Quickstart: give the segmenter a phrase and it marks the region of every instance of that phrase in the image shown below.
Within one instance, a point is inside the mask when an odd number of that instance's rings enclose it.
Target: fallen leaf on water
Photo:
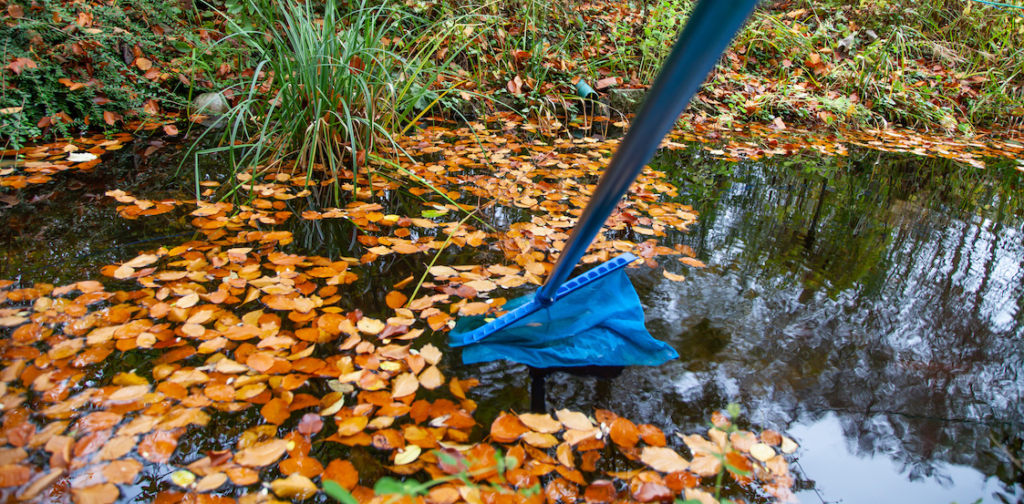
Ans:
[[[43,491],[51,487],[58,479],[64,475],[64,468],[54,468],[38,478],[29,485],[23,488],[16,494],[16,498],[20,501],[27,501],[33,499]]]
[[[420,382],[414,374],[408,372],[399,375],[393,379],[392,386],[392,397],[397,398],[404,397],[415,393],[419,389]]]
[[[359,474],[352,463],[346,460],[335,459],[330,462],[322,475],[322,479],[335,481],[343,488],[350,491],[358,484],[359,478]]]
[[[503,412],[493,421],[490,430],[490,434],[495,441],[501,443],[511,443],[517,440],[522,435],[531,430],[526,426],[514,415]]]
[[[707,267],[705,263],[697,259],[689,257],[681,257],[677,259],[684,264],[694,267],[701,268]]]
[[[556,415],[559,421],[568,429],[584,431],[588,431],[593,428],[593,424],[583,413],[571,411],[567,409],[564,409],[556,411]]]
[[[764,443],[757,443],[750,447],[750,454],[756,459],[762,462],[769,460],[777,455],[774,448]]]
[[[72,489],[73,499],[76,504],[112,504],[118,499],[120,495],[118,487],[110,482],[79,489]]]
[[[386,303],[390,308],[395,309],[401,308],[405,304],[408,299],[407,296],[397,291],[390,291],[386,296]]]
[[[610,437],[617,445],[625,447],[632,447],[636,445],[640,438],[640,434],[639,430],[634,423],[629,420],[622,417],[618,417],[610,424]]]
[[[208,475],[199,480],[194,489],[197,492],[206,492],[218,489],[225,483],[227,482],[228,478],[227,474],[222,472],[212,474]]]
[[[236,453],[234,457],[234,462],[242,466],[251,467],[265,467],[277,461],[287,450],[288,442],[281,439],[274,439],[242,450]]]
[[[30,480],[32,473],[28,466],[16,464],[4,464],[0,466],[0,488],[8,488],[22,485]]]
[[[444,377],[436,365],[432,365],[422,372],[418,377],[420,384],[425,388],[432,390],[436,389],[444,384]]]
[[[562,424],[550,416],[550,414],[540,414],[526,413],[519,415],[519,419],[527,426],[531,429],[540,433],[553,434],[562,430]]]
[[[681,282],[685,281],[685,276],[672,273],[667,270],[661,270],[664,277],[672,281]]]
[[[665,473],[669,473],[686,470],[689,466],[689,462],[672,449],[663,447],[648,446],[643,448],[640,459],[644,463],[656,470]]]
[[[179,470],[172,473],[170,478],[172,483],[181,487],[186,488],[196,482],[196,475],[188,470]]]
[[[422,451],[420,447],[416,445],[407,445],[406,447],[398,452],[395,457],[395,465],[399,466],[411,463],[419,457]]]
[[[299,474],[293,474],[285,478],[276,480],[270,483],[270,488],[277,496],[288,499],[294,499],[303,500],[311,497],[317,493],[318,489],[316,485],[308,478]]]

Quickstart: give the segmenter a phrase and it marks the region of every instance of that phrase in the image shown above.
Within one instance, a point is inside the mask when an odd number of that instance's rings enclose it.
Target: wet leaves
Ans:
[[[308,196],[307,181],[286,172],[247,174],[241,189],[254,197],[247,205],[141,198],[115,189],[106,193],[126,220],[169,214],[188,220],[198,231],[194,239],[147,251],[101,269],[102,278],[59,286],[0,283],[0,326],[4,327],[2,391],[4,432],[12,462],[0,468],[0,483],[27,496],[72,471],[87,469],[98,476],[72,493],[78,501],[119,499],[119,488],[152,473],[174,474],[180,491],[211,501],[239,494],[235,486],[256,485],[267,467],[282,475],[268,485],[280,499],[304,499],[317,493],[315,481],[333,481],[365,503],[374,495],[370,487],[384,474],[434,478],[468,470],[479,483],[498,474],[497,455],[504,454],[507,482],[522,490],[539,484],[547,498],[594,502],[667,500],[699,485],[701,475],[723,468],[712,464],[731,453],[717,440],[700,438],[722,450],[693,453],[697,468],[668,446],[660,429],[603,411],[544,414],[502,413],[483,429],[490,437],[475,443],[475,379],[453,376],[440,348],[416,340],[431,331],[446,332],[458,316],[497,316],[513,290],[542,283],[592,189],[589,184],[604,168],[616,141],[589,139],[559,140],[547,146],[514,145],[500,132],[426,128],[404,146],[415,154],[438,148],[439,161],[407,164],[409,171],[448,190],[454,202],[434,200],[411,215],[395,215],[376,200],[357,198],[342,208],[308,209],[289,206]],[[647,169],[582,261],[593,265],[630,250],[650,266],[681,255],[674,268],[699,267],[690,247],[658,243],[697,221],[695,211],[672,200],[678,192],[661,174]],[[435,264],[421,286],[413,276],[394,285],[373,309],[342,309],[344,299],[360,299],[357,286],[395,257],[423,260],[449,248],[501,251],[500,264]],[[299,220],[345,219],[359,227],[352,258],[302,255],[288,246],[294,237],[276,226]],[[92,140],[79,151],[25,151],[38,165],[17,166],[18,174],[3,174],[0,183],[26,172],[46,177],[100,163],[104,152],[123,145]],[[779,438],[766,461],[748,455],[754,440],[728,466],[762,468],[781,493],[786,487],[788,442]],[[476,207],[478,198],[523,210],[524,219],[498,231],[461,219]],[[180,453],[215,425],[243,417],[253,419],[233,444],[193,455]],[[479,504],[493,498],[489,491],[454,485],[430,489],[433,502]],[[135,358],[147,365],[91,379],[97,365]],[[352,182],[370,194],[398,188],[395,182]],[[627,467],[612,474],[611,449]],[[162,494],[169,500],[187,494]]]

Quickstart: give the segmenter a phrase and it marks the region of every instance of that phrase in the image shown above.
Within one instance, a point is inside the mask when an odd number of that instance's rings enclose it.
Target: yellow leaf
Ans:
[[[395,465],[405,465],[414,461],[418,458],[422,451],[419,446],[410,444],[396,454],[395,461]]]

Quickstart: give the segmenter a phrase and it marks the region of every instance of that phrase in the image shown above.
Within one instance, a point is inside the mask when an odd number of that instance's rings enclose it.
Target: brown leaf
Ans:
[[[414,394],[418,390],[420,383],[416,376],[407,372],[395,377],[392,382],[392,398],[399,398]]]
[[[386,303],[390,308],[395,309],[401,308],[408,301],[408,297],[402,293],[397,291],[390,291],[386,296]]]
[[[120,496],[118,487],[110,482],[105,484],[97,485],[79,489],[72,489],[73,500],[75,504],[113,504]]]
[[[666,446],[667,442],[664,433],[658,428],[650,424],[642,424],[638,426],[641,437],[646,444],[659,447]]]
[[[663,447],[648,446],[643,448],[640,459],[644,463],[658,471],[665,473],[669,473],[687,470],[689,463],[685,459],[672,449]]]
[[[593,424],[583,413],[569,411],[571,410],[564,409],[556,411],[556,415],[559,421],[568,429],[584,431],[589,431],[593,428]]]
[[[4,464],[0,466],[0,488],[6,488],[18,486],[25,484],[31,478],[32,472],[28,466],[15,464]]]
[[[490,431],[493,440],[499,443],[511,443],[530,430],[514,415],[502,412],[492,423]]]
[[[674,496],[672,490],[665,486],[654,482],[645,482],[640,487],[633,495],[634,499],[640,502],[645,502],[658,501],[663,502],[672,500]]]
[[[16,498],[20,501],[26,501],[31,500],[45,490],[51,488],[54,483],[63,476],[65,472],[63,468],[53,468],[44,475],[38,478],[28,486],[23,488],[16,494]]]
[[[301,456],[297,457],[291,457],[283,461],[279,466],[281,473],[286,475],[299,474],[308,478],[314,478],[321,475],[324,471],[324,467],[317,459],[306,456]]]
[[[694,456],[694,457],[689,466],[690,471],[699,476],[705,477],[717,475],[721,468],[722,467],[720,459],[713,455],[701,453]]]
[[[234,462],[242,466],[251,467],[265,467],[277,461],[287,450],[288,442],[281,439],[275,439],[244,449],[236,453],[234,457]]]
[[[571,469],[576,467],[572,447],[567,441],[557,446],[556,453],[559,463]]]
[[[283,398],[274,398],[267,402],[260,410],[261,415],[270,423],[280,425],[287,421],[290,416],[289,405]]]
[[[444,377],[436,365],[432,365],[421,373],[418,378],[420,385],[428,389],[433,390],[444,384]]]
[[[335,459],[329,463],[323,474],[322,479],[335,481],[339,485],[347,490],[351,491],[359,483],[359,476],[358,472],[352,463],[346,460]]]
[[[179,428],[172,431],[153,431],[145,436],[138,446],[138,451],[141,457],[153,463],[167,463],[176,448],[178,438],[184,432],[184,428]]]
[[[128,484],[133,482],[138,473],[142,470],[143,466],[139,461],[130,458],[128,459],[113,461],[103,468],[103,473],[109,483]]]
[[[145,71],[151,69],[153,65],[152,61],[144,57],[140,57],[135,59],[135,64],[140,70]]]
[[[318,489],[316,485],[307,477],[300,474],[292,474],[286,478],[276,480],[270,483],[270,487],[273,492],[280,497],[287,499],[293,499],[302,500],[311,497],[317,493]]]
[[[584,493],[584,499],[589,504],[596,504],[609,503],[615,501],[617,497],[617,492],[614,483],[608,480],[594,480],[587,488]]]
[[[610,437],[617,445],[625,447],[632,447],[636,445],[640,438],[640,432],[634,423],[627,419],[620,417],[614,420],[610,426]]]

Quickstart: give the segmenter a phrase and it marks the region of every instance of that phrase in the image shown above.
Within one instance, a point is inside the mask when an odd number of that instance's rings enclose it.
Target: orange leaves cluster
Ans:
[[[754,434],[732,428],[727,420],[708,431],[707,437],[695,435],[680,436],[693,456],[692,462],[670,447],[663,432],[652,424],[639,425],[605,410],[597,410],[593,419],[579,412],[560,410],[555,415],[501,413],[491,424],[490,437],[493,442],[506,445],[509,456],[517,458],[506,478],[513,486],[532,485],[545,478],[544,493],[549,500],[582,497],[589,503],[614,502],[626,499],[642,502],[663,501],[680,498],[714,502],[709,491],[700,488],[702,478],[714,477],[726,469],[740,484],[749,485],[757,481],[766,492],[782,500],[790,497],[793,479],[784,456],[796,449],[795,443],[771,431],[762,432],[760,444]],[[624,470],[618,462],[605,465],[600,461],[611,449],[632,463],[632,469]],[[753,446],[767,445],[770,440],[777,445],[787,444],[778,455],[773,450],[769,458],[759,458]],[[624,480],[626,490],[618,491],[624,485],[615,483],[615,479]],[[717,413],[718,421],[725,417]]]
[[[10,167],[0,168],[0,187],[20,189],[32,184],[43,184],[50,181],[55,174],[70,170],[90,171],[100,163],[100,156],[106,152],[120,149],[133,138],[130,134],[122,133],[110,137],[99,135],[86,138],[76,139],[74,143],[58,142],[15,149],[0,150],[0,157],[8,157],[19,156],[21,159]]]

